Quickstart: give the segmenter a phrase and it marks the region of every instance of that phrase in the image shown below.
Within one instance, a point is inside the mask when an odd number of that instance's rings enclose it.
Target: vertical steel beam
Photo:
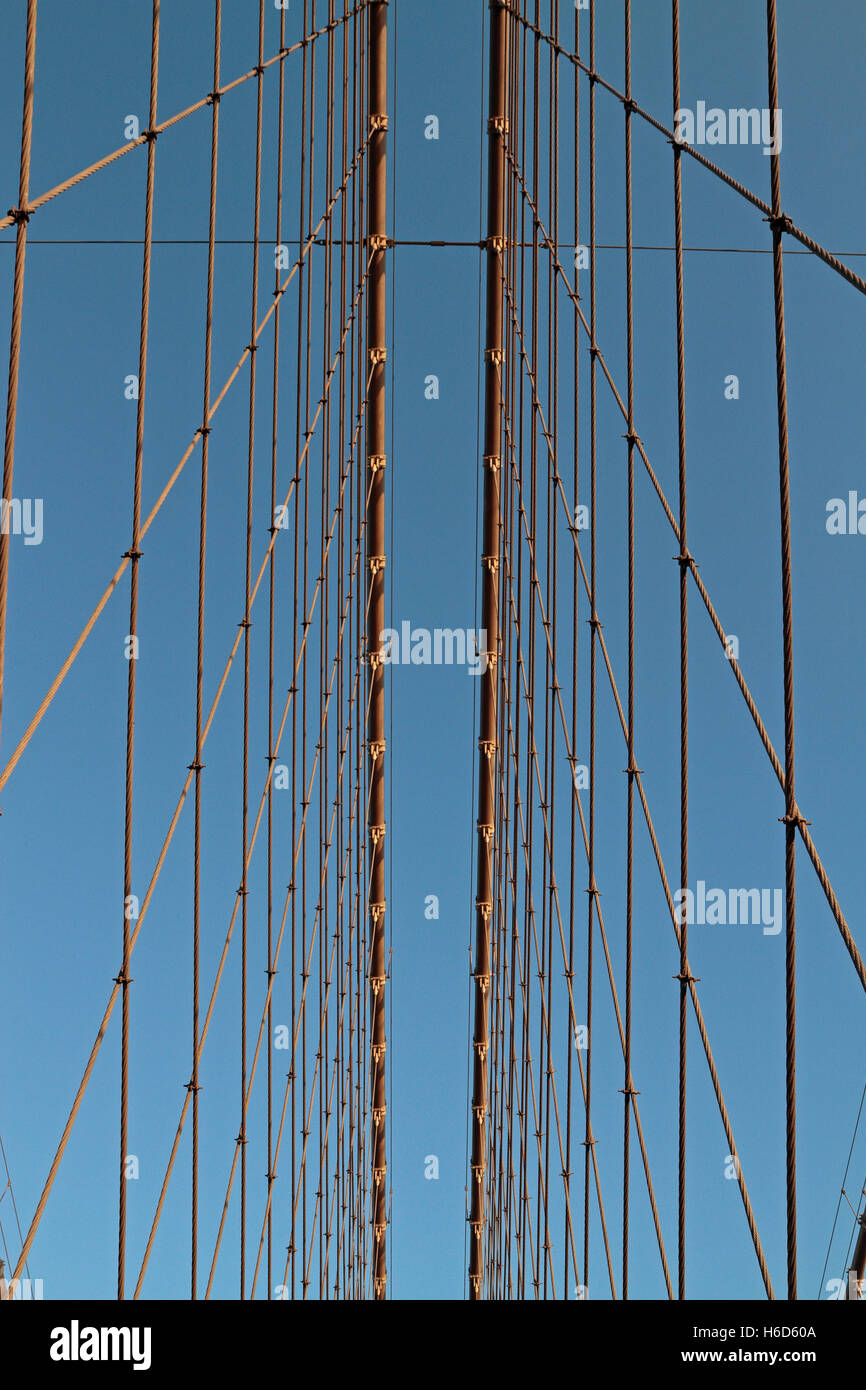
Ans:
[[[367,649],[370,662],[367,725],[369,780],[368,806],[371,1023],[371,1089],[373,1109],[372,1186],[374,1244],[373,1273],[375,1300],[386,1299],[387,1173],[386,1142],[385,988],[387,972],[385,942],[385,723],[384,668],[380,658],[385,616],[385,434],[387,190],[387,0],[372,0],[368,5],[368,65],[367,246],[369,279],[367,295],[367,341],[370,381],[366,417],[367,461]]]
[[[486,1221],[484,1192],[487,1141],[489,1018],[491,971],[491,925],[493,917],[493,874],[497,745],[497,674],[499,647],[499,594],[501,445],[503,406],[503,295],[505,264],[505,148],[507,136],[507,14],[499,0],[490,0],[490,85],[488,123],[488,214],[486,298],[484,492],[482,572],[482,619],[487,657],[481,688],[480,711],[476,929],[474,968],[474,1013],[469,1282],[472,1302],[483,1297]]]

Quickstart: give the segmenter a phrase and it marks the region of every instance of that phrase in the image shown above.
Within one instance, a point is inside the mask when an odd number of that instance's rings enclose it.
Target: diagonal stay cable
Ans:
[[[798,831],[814,867],[847,950],[863,986],[866,991],[866,968],[808,828],[808,823],[795,806]],[[785,787],[785,776],[783,768],[737,661],[730,658],[729,663],[783,791]],[[678,542],[681,538],[678,523],[650,462],[646,450],[638,434],[636,438],[636,447]],[[687,550],[683,557],[690,571],[722,645],[726,647],[726,636],[708,592],[698,573],[697,561]],[[540,222],[540,231],[570,297],[576,305],[581,322],[588,337],[592,340],[591,332],[578,302],[579,297],[568,281],[561,263],[555,255],[552,242]],[[589,349],[601,367],[624,421],[628,421],[628,412],[601,351],[596,345]],[[530,196],[524,188],[524,195],[531,204]]]
[[[866,295],[866,280],[860,277],[818,242],[795,224],[790,217],[783,213],[774,214],[771,206],[685,141],[678,140],[672,131],[606,80],[599,74],[521,15],[504,0],[493,0],[541,38],[560,51],[560,55],[570,61],[589,77],[591,83],[602,87],[618,100],[631,113],[640,117],[735,191],[765,215],[766,220],[777,225],[780,232],[792,236],[860,292]]]
[[[173,488],[195,448],[251,353],[251,346],[255,346],[275,310],[276,306],[296,274],[303,264],[318,232],[324,224],[365,153],[368,140],[359,149],[346,179],[336,193],[313,233],[306,241],[302,252],[280,289],[274,293],[274,302],[262,319],[255,336],[255,343],[246,347],[209,411],[207,421],[196,430],[188,447],[141,527],[140,539],[144,538]],[[0,792],[4,788],[72,666],[130,562],[128,553],[115,572],[96,606],[0,775]]]
[[[260,74],[258,65],[181,111],[161,122],[79,172],[32,200],[28,199],[24,207],[13,207],[6,216],[0,219],[0,231],[21,221],[22,217],[29,217],[36,211],[60,195],[116,162],[132,150],[148,143],[189,116],[213,103],[214,97],[220,98]],[[288,56],[307,47],[311,43],[342,24],[365,5],[359,5],[348,14],[330,22],[291,46],[276,53],[261,65],[263,70],[277,63],[282,64]]]

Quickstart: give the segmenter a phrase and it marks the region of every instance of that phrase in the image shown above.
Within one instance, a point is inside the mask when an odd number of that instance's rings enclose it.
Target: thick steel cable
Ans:
[[[132,886],[133,810],[138,613],[142,483],[151,275],[156,139],[155,135],[148,139],[140,325],[135,459],[134,463],[132,537],[127,557],[130,561],[130,605],[126,740],[123,915],[122,932],[122,964],[119,979],[122,989],[120,1133],[117,1300],[123,1301],[125,1297],[126,1221],[130,1007],[129,989],[130,919]],[[160,0],[153,0],[149,110],[149,131],[156,126],[158,86]]]
[[[508,40],[505,15],[501,6],[490,7],[490,82],[488,128],[488,192],[487,325],[485,339],[485,458],[482,575],[482,628],[487,634],[487,650],[497,656],[499,651],[498,616],[499,514],[499,476],[501,461],[501,414],[499,402],[498,367],[503,357],[502,300],[499,284],[501,259],[504,249],[504,152],[506,115]],[[493,659],[482,676],[479,751],[478,828],[476,939],[473,963],[474,999],[472,1126],[469,1281],[471,1302],[482,1299],[485,1258],[484,1182],[487,1152],[488,1077],[490,960],[490,922],[492,911],[492,829],[494,822],[494,773],[497,739],[497,701],[496,676],[498,661]]]
[[[689,777],[688,662],[688,600],[687,493],[685,399],[685,336],[682,174],[680,145],[674,144],[673,151],[675,240],[675,276],[677,359],[679,520],[680,551],[679,558],[680,644],[680,880],[683,902],[688,888],[688,805]],[[684,913],[680,929],[679,1009],[678,1178],[678,1298],[683,1301],[686,1296],[686,1187],[688,971],[688,914]],[[674,111],[680,110],[680,19],[679,0],[672,0],[672,66]]]
[[[150,131],[145,131],[125,144],[36,198],[28,201],[26,207],[28,215],[38,210],[49,202],[93,175],[108,167],[133,150],[148,143],[152,135],[160,135],[188,117],[212,104],[212,93],[208,93],[205,97],[160,123]],[[288,48],[284,48],[264,62],[263,67],[267,69],[277,63],[283,65],[287,57],[306,47],[308,43],[319,38],[363,9],[365,4],[359,4],[333,26],[327,25]],[[258,75],[258,65],[216,90],[217,96],[224,96]],[[19,201],[19,206],[0,219],[0,231],[16,224],[23,206]]]
[[[595,69],[593,60],[586,66],[575,55],[562,48],[561,55],[569,60],[589,77],[592,85],[598,84],[623,104],[629,101],[629,109],[681,148],[700,164],[770,218],[775,216],[772,207],[685,141],[676,141],[675,133],[604,79]],[[866,279],[859,277],[830,252],[795,224],[789,216],[780,212],[780,230],[801,242],[805,247],[862,293],[866,294]],[[535,27],[509,5],[507,0],[502,0],[509,12],[530,30]],[[551,36],[539,31],[539,38],[549,44],[555,44]]]
[[[785,743],[785,857],[786,913],[785,950],[787,1268],[789,1301],[797,1300],[796,1061],[796,828],[799,818],[795,794],[794,672],[790,483],[782,225],[780,156],[774,138],[770,166],[772,201],[773,266],[779,458],[782,583],[783,670]],[[776,0],[767,0],[768,80],[771,127],[774,134],[779,104],[778,48]]]
[[[862,985],[866,990],[866,966],[859,952],[808,828],[808,823],[796,807],[796,827],[810,857],[845,945]],[[729,663],[780,784],[784,790],[785,774],[736,659],[728,658]],[[653,469],[645,447],[638,433],[635,440],[638,452],[676,538],[679,543],[679,528],[676,518]],[[723,648],[727,648],[727,639],[708,592],[700,577],[694,556],[687,552],[688,566]],[[601,350],[595,345],[590,350],[594,360],[598,360],[624,421],[628,420],[628,411]],[[575,303],[585,332],[592,341],[592,330],[578,304],[578,298],[568,280],[557,256],[556,266],[570,296]],[[539,228],[550,253],[555,256],[555,249],[542,223]],[[513,168],[517,171],[512,152],[506,147],[506,155]],[[524,185],[523,192],[528,201],[528,195]]]
[[[29,200],[29,188],[35,91],[35,69],[37,0],[28,0],[26,24],[22,129],[20,153],[18,205],[10,214],[4,225],[16,224],[16,234],[5,429],[2,498],[0,502],[0,728],[2,724],[5,666],[5,647],[9,565],[12,531],[10,512],[12,498],[23,317],[23,304],[28,222],[33,208]]]
[[[6,784],[69,672],[130,562],[129,557],[124,557],[99,600],[0,775],[0,792]],[[163,488],[141,528],[140,538],[144,538],[165,503],[204,432],[204,427],[199,426],[195,432],[190,443]],[[314,232],[304,242],[301,254],[289,272],[271,306],[259,324],[255,336],[255,342],[259,340],[279,301],[304,263],[326,218],[327,212],[320,220]],[[211,406],[206,427],[210,424],[251,353],[247,345]],[[354,173],[366,147],[366,143],[358,153],[350,172]],[[337,196],[341,196],[344,191],[342,186]]]
[[[367,192],[367,235],[372,264],[368,294],[367,346],[373,378],[369,393],[366,424],[368,501],[367,510],[368,605],[367,646],[369,664],[370,705],[367,731],[370,793],[368,814],[370,897],[370,981],[373,994],[370,1042],[372,1113],[374,1125],[372,1167],[374,1258],[374,1298],[384,1302],[387,1292],[387,1233],[386,1058],[385,845],[385,671],[379,657],[385,614],[385,555],[386,533],[385,465],[386,293],[388,72],[387,59],[387,4],[376,0],[368,9],[369,36],[367,108],[370,144]]]

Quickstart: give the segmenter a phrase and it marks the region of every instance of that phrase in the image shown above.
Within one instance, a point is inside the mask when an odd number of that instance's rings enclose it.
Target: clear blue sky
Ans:
[[[43,545],[13,545],[2,754],[4,763],[129,542],[129,499],[136,419],[122,382],[137,366],[140,247],[36,244],[43,239],[140,238],[146,157],[143,148],[46,207],[30,223],[15,495],[45,499]],[[22,1218],[29,1221],[119,964],[117,904],[121,884],[128,588],[120,586],[2,798],[1,1125]],[[472,932],[474,682],[459,668],[394,669],[390,822],[392,1297],[454,1299],[464,1297],[468,948]],[[814,258],[786,256],[796,637],[798,800],[863,951],[864,733],[866,537],[826,534],[826,501],[866,487],[862,441],[863,297]],[[689,252],[686,265],[690,544],[778,750],[783,748],[776,425],[769,231],[760,214],[698,167],[686,164],[686,244],[755,250],[756,254]],[[429,628],[475,625],[479,253],[399,247],[394,253],[393,619]],[[392,124],[397,238],[477,239],[483,133],[481,41],[489,10],[480,0],[391,0],[399,73]],[[776,1290],[784,1290],[784,941],[750,928],[694,929],[691,960]],[[800,1296],[816,1297],[864,1078],[863,994],[808,860],[799,852]],[[862,5],[788,0],[780,9],[784,207],[831,250],[863,253]],[[713,885],[784,886],[782,796],[716,638],[692,590],[692,877]],[[198,489],[196,456],[148,537],[142,571],[142,635],[149,659],[139,698],[136,872],[149,875],[191,755]],[[35,195],[122,143],[124,116],[147,111],[150,4],[41,2],[32,185]],[[188,806],[136,956],[130,1145],[142,1168],[129,1200],[130,1266],[143,1248],[188,1077],[191,810]],[[30,1260],[47,1296],[114,1296],[119,1015],[115,1015]],[[646,476],[639,474],[638,757],[670,874],[678,872],[678,606],[674,540]],[[634,1071],[670,1260],[676,1260],[676,948],[646,834],[638,829]],[[148,509],[200,421],[206,245],[155,248],[144,507]],[[723,1178],[727,1146],[695,1031],[690,1066],[689,1296],[759,1298],[763,1292],[736,1186]],[[764,6],[755,0],[713,5],[683,3],[683,105],[766,106]],[[209,588],[210,697],[242,609],[247,387],[244,374],[220,410],[211,441],[214,471]],[[676,367],[670,251],[636,251],[637,427],[669,498],[676,498]],[[236,748],[241,689],[238,667],[206,760],[219,769],[206,825],[204,989],[209,988],[237,883]],[[599,381],[599,610],[621,688],[625,682],[624,425]],[[234,1033],[239,975],[232,968],[206,1055],[208,1165],[202,1175],[203,1250],[215,1230],[237,1130]],[[210,115],[204,110],[159,139],[155,237],[205,239]],[[598,876],[616,972],[623,968],[624,752],[609,693],[600,680]],[[165,118],[211,89],[211,0],[163,3],[159,112]],[[256,87],[249,82],[222,101],[219,238],[250,237]],[[622,1066],[608,996],[599,980],[595,1043],[596,1136],[617,1247]],[[635,242],[668,248],[672,240],[671,152],[660,135],[635,122]],[[645,108],[671,121],[669,2],[642,0],[634,8],[634,95]],[[222,384],[248,337],[250,247],[218,249],[213,379]],[[0,10],[0,163],[6,208],[16,202],[24,4]],[[185,1138],[145,1290],[152,1297],[187,1296],[189,1135]],[[624,232],[621,107],[599,92],[599,243],[621,244]],[[623,252],[599,250],[599,342],[622,389],[625,377]],[[640,1176],[633,1184],[632,1297],[665,1296]],[[255,0],[224,0],[223,74],[227,80],[256,63]],[[598,68],[622,82],[621,2],[598,0]],[[721,165],[767,199],[770,164],[758,147],[716,149]],[[231,1217],[215,1293],[236,1294],[236,1212]],[[3,233],[0,319],[8,325],[13,251]],[[276,76],[268,72],[265,165],[272,171]],[[840,1223],[828,1276],[841,1273],[851,1214]],[[265,1197],[260,1139],[249,1151],[257,1204]],[[866,1166],[863,1129],[849,1182],[853,1201]],[[277,49],[278,14],[269,10],[266,54]],[[424,140],[424,118],[439,115],[439,142]],[[424,400],[428,373],[441,377],[440,400]],[[426,1155],[439,1156],[440,1181],[424,1180]],[[724,378],[739,376],[740,400],[724,400]],[[290,42],[300,31],[301,0],[288,13]],[[439,921],[424,920],[428,893],[441,900]]]

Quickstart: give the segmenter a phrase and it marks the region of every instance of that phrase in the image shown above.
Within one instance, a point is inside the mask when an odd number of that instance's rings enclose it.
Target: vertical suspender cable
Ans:
[[[674,165],[676,310],[677,327],[678,411],[679,505],[680,551],[679,558],[680,614],[681,872],[682,901],[687,902],[688,872],[688,578],[686,467],[683,220],[681,148],[675,143],[673,147]],[[688,916],[684,912],[680,927],[679,1012],[679,1097],[678,1240],[678,1296],[682,1301],[686,1295],[685,1225],[686,1221],[686,1155],[687,1037],[688,994],[691,981],[688,965]],[[680,110],[680,23],[679,0],[672,0],[673,112]]]
[[[782,238],[785,220],[782,213],[780,156],[777,141],[781,129],[778,121],[779,101],[777,14],[776,0],[767,0],[768,60],[768,81],[772,136],[771,179],[774,291],[780,491],[785,749],[785,816],[786,932],[786,1152],[788,1300],[797,1299],[796,1098],[796,833],[801,819],[796,805],[794,760],[795,754],[794,719],[792,568],[784,286]]]
[[[153,0],[150,86],[140,329],[135,459],[134,464],[132,538],[128,556],[130,560],[130,607],[129,636],[133,649],[137,640],[142,481],[151,272],[156,142],[159,42],[160,0]],[[128,1096],[130,1005],[130,913],[132,886],[133,790],[136,680],[138,652],[132,649],[128,663],[125,799],[124,866],[124,907],[122,933],[122,967],[119,979],[122,990],[120,1136],[118,1244],[118,1301],[124,1300],[126,1244],[126,1162],[128,1131]]]
[[[13,295],[5,434],[2,502],[0,506],[0,720],[3,706],[6,616],[7,610],[9,555],[12,528],[9,514],[12,496],[23,312],[23,297],[28,220],[30,215],[28,208],[35,84],[35,61],[37,0],[28,0],[26,25],[24,86],[18,205],[12,212],[16,228],[16,245],[13,278]]]
[[[192,1077],[189,1085],[193,1099],[191,1234],[191,1299],[195,1302],[197,1295],[199,1089],[199,951],[200,929],[201,792],[203,713],[204,622],[206,549],[206,531],[211,394],[216,209],[220,91],[221,0],[215,0],[213,89],[210,98],[212,114],[209,225],[204,375],[199,542],[195,759],[192,768],[195,774],[193,904],[193,1044]]]

